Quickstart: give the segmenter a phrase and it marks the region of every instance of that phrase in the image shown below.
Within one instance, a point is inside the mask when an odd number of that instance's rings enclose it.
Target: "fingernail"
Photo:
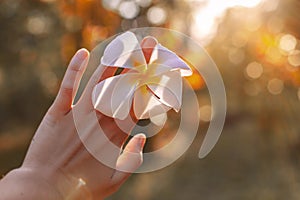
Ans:
[[[142,151],[146,140],[146,136],[145,135],[141,133],[142,134],[137,134],[135,137],[136,140],[138,140],[135,147],[136,151],[137,152],[138,152]]]
[[[80,70],[81,69],[85,66],[86,66],[86,65],[88,61],[88,57],[90,56],[86,56],[82,62],[80,66]]]
[[[80,69],[86,65],[88,60],[89,54],[89,53],[86,49],[82,48],[83,49],[79,49],[76,54],[77,62],[80,62],[81,63],[79,67],[79,69]]]

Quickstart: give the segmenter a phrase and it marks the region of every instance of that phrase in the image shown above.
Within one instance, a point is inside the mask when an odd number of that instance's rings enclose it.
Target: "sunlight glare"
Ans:
[[[228,8],[229,7],[240,6],[249,8],[253,8],[259,5],[262,1],[263,0],[235,0],[231,1],[225,1],[223,2],[228,2],[228,6],[229,4]]]
[[[194,24],[191,28],[192,36],[199,40],[204,45],[208,43],[215,36],[220,19],[224,16],[225,12],[230,8],[238,6],[249,8],[253,8],[261,4],[263,0],[234,0],[230,1],[226,0],[213,0],[207,1],[202,0],[194,2],[201,2],[200,6],[195,9],[193,16],[194,20]],[[195,1],[190,1],[188,2],[192,3]]]
[[[86,185],[86,183],[83,179],[79,178],[78,181],[78,183],[76,187],[78,189],[81,187]]]

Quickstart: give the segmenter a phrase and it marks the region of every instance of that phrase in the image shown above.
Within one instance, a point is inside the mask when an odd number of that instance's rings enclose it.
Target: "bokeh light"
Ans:
[[[117,10],[120,4],[121,0],[102,0],[102,4],[104,8],[111,10]]]
[[[263,71],[263,68],[261,64],[256,62],[252,62],[248,64],[245,71],[246,71],[247,76],[253,79],[257,79],[258,78],[262,75]]]
[[[293,50],[295,51],[291,51],[288,57],[288,60],[289,64],[295,67],[299,67],[300,65],[300,50]]]
[[[280,40],[280,48],[284,51],[289,52],[295,49],[295,48],[297,44],[297,40],[293,35],[287,34],[285,35],[283,35]]]
[[[275,78],[271,80],[268,83],[267,88],[270,93],[274,95],[278,95],[281,94],[282,90],[283,92],[284,86],[284,82],[282,80]]]
[[[119,11],[121,16],[126,19],[132,19],[136,17],[139,13],[140,12],[140,8],[138,6],[134,1],[124,1],[120,3],[119,7]]]
[[[26,26],[29,33],[36,35],[45,34],[49,32],[50,27],[51,23],[50,19],[45,16],[44,16],[41,14],[36,14],[32,16],[31,16],[27,19],[27,23]]]
[[[149,7],[151,5],[152,1],[153,0],[136,0],[136,2],[139,6],[144,7]]]
[[[166,12],[163,8],[154,6],[150,8],[147,13],[147,17],[149,21],[149,22],[155,25],[160,25],[164,23],[165,23],[167,16]]]

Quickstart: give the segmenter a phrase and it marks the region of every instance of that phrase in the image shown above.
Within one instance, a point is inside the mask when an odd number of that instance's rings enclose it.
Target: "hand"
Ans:
[[[94,86],[102,79],[113,75],[115,71],[111,68],[107,69],[101,65],[94,73],[86,87],[82,96],[76,105],[72,105],[81,79],[87,65],[89,58],[89,52],[83,48],[75,54],[70,63],[62,82],[61,87],[53,104],[44,117],[38,129],[35,134],[24,161],[23,165],[19,168],[12,171],[0,182],[0,192],[3,199],[9,199],[102,199],[116,191],[131,174],[127,172],[132,172],[140,166],[142,162],[142,150],[146,139],[143,134],[139,134],[133,137],[126,146],[122,154],[111,153],[111,161],[115,163],[116,169],[126,169],[127,173],[108,167],[97,160],[88,152],[79,137],[76,129],[73,115],[74,109],[79,109],[83,114],[82,119],[87,119],[91,113],[95,113],[91,100],[92,91]],[[113,119],[97,113],[98,120],[107,137],[112,142],[120,147],[124,144],[128,136],[117,126]],[[97,120],[97,125],[92,122],[89,124],[83,124],[87,127],[84,134],[88,137],[99,132]],[[105,151],[108,142],[100,142],[97,146],[97,151]]]

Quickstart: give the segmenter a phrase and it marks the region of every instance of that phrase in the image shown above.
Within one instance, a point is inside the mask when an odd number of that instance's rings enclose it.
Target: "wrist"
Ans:
[[[85,198],[90,196],[85,186],[85,184],[82,180],[78,180],[63,175],[62,173],[58,172],[51,174],[49,172],[43,173],[33,169],[21,167],[10,172],[0,181],[0,192],[2,197],[7,200],[14,199],[31,200],[35,199],[52,200],[66,200],[89,199],[91,198]]]
[[[13,170],[6,175],[0,182],[0,190],[1,196],[5,199],[9,200],[14,199],[21,199],[23,200],[36,199],[55,200],[53,199],[61,200],[63,199],[62,195],[50,184],[42,178],[37,176],[29,169],[18,168],[18,169]]]

